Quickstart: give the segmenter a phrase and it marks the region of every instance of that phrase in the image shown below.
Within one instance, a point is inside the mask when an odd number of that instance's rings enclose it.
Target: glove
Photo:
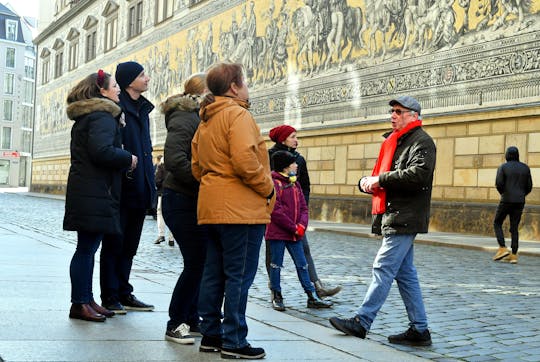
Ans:
[[[303,225],[299,224],[296,225],[296,230],[295,234],[299,236],[301,238],[305,235],[305,231],[306,229]]]

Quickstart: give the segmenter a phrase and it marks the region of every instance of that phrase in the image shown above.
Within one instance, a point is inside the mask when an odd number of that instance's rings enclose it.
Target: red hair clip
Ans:
[[[97,83],[98,87],[103,88],[104,83],[105,79],[105,72],[101,69],[99,69],[97,73]]]

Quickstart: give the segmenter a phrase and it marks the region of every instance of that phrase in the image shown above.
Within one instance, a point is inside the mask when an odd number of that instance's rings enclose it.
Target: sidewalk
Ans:
[[[199,339],[194,346],[175,344],[164,340],[164,330],[168,317],[168,303],[177,275],[145,270],[141,265],[134,265],[132,280],[141,299],[156,304],[155,312],[131,312],[124,316],[116,316],[101,324],[68,319],[70,289],[69,264],[75,245],[5,222],[0,228],[0,291],[0,361],[221,361],[219,354],[198,352]],[[249,331],[249,340],[253,345],[265,348],[267,361],[422,361],[422,359],[369,340],[363,340],[342,335],[330,328],[316,324],[249,302],[247,311]],[[94,292],[99,291],[99,280],[94,278]],[[99,275],[97,264],[95,276]]]
[[[488,237],[484,236],[442,232],[431,232],[424,234],[418,234],[415,240],[415,243],[476,250],[495,253],[498,247],[495,236]],[[325,222],[310,220],[310,228],[319,231],[327,231],[363,237],[376,237],[371,232],[371,226],[356,224],[349,224]],[[519,240],[519,254],[523,255],[540,257],[540,241],[527,241]],[[507,238],[507,246],[510,246],[510,242]]]

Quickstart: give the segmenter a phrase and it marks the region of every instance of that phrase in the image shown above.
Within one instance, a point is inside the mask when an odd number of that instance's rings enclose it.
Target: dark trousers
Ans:
[[[133,292],[133,287],[129,282],[133,259],[136,254],[140,239],[146,212],[145,208],[133,208],[121,207],[120,213],[121,219],[122,235],[106,235],[103,239],[100,260],[100,275],[101,297],[102,301],[106,304],[118,302],[129,295]]]
[[[178,279],[172,294],[169,309],[169,319],[166,329],[173,330],[183,323],[194,326],[199,324],[198,303],[199,293],[206,255],[206,245],[208,241],[207,225],[197,225],[197,197],[190,196],[165,188],[162,197],[162,214],[166,224],[171,231],[180,249],[183,259],[184,268]]]
[[[512,253],[516,254],[518,250],[519,236],[518,229],[524,207],[524,203],[512,203],[500,202],[497,208],[494,220],[494,229],[498,244],[502,247],[505,247],[505,240],[502,226],[506,217],[509,216],[510,222],[511,244]]]
[[[308,240],[307,235],[303,235],[305,236],[301,239],[304,255],[308,265],[308,269],[309,277],[313,284],[319,280],[311,253]],[[266,266],[267,274],[270,278],[272,268],[270,264],[272,259],[271,254],[271,246],[269,241],[265,241],[265,262]]]
[[[71,302],[74,303],[88,304],[93,298],[92,287],[93,273],[95,261],[95,254],[103,237],[103,234],[89,232],[77,231],[77,243],[76,250],[72,258],[70,265],[71,293]]]
[[[207,254],[201,286],[199,300],[199,313],[202,318],[201,331],[204,336],[222,337],[222,346],[226,348],[242,348],[248,345],[246,338],[248,330],[245,316],[249,289],[253,282],[257,271],[260,248],[266,225],[228,224],[208,225],[210,240],[207,247]]]

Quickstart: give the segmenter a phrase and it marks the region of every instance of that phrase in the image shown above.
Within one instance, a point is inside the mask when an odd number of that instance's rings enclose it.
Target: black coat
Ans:
[[[436,156],[436,148],[432,138],[419,126],[411,130],[399,139],[392,162],[391,170],[379,175],[379,185],[386,190],[386,212],[382,215],[376,215],[372,228],[372,233],[385,235],[392,234],[401,234],[424,233],[428,231],[432,185]],[[386,137],[391,133],[386,133]]]
[[[147,209],[152,208],[153,201],[156,197],[155,174],[152,156],[153,149],[150,137],[149,124],[149,113],[153,110],[154,105],[141,95],[137,100],[133,100],[125,90],[122,90],[120,94],[120,105],[125,115],[126,126],[122,128],[121,132],[122,136],[122,142],[124,149],[130,152],[138,157],[137,167],[133,170],[131,178],[124,177],[122,187],[122,205],[132,208]]]
[[[503,164],[498,168],[496,178],[496,187],[501,196],[501,202],[514,203],[525,203],[525,196],[531,192],[532,188],[532,179],[530,169],[526,164],[519,161],[519,153],[517,147],[509,147],[507,150],[505,155],[507,162]]]
[[[302,191],[307,204],[309,205],[310,189],[310,181],[309,174],[307,168],[307,164],[305,159],[296,149],[287,147],[287,146],[281,143],[276,143],[273,147],[269,149],[269,153],[271,168],[273,170],[272,158],[272,154],[277,151],[282,150],[287,151],[292,153],[298,166],[297,177],[297,181],[301,186]]]
[[[73,102],[67,108],[68,117],[75,121],[71,131],[71,165],[68,176],[65,211],[63,226],[65,230],[81,231],[108,234],[121,234],[119,204],[120,206],[121,180],[123,172],[131,165],[132,158],[131,153],[122,149],[120,130],[119,124],[116,118],[121,112],[120,107],[110,100],[105,98],[95,98],[86,100]]]
[[[199,113],[199,103],[198,98],[190,95],[180,95],[170,97],[162,106],[162,110],[165,115],[165,122],[167,130],[167,135],[164,147],[164,160],[167,173],[163,186],[183,194],[190,196],[197,197],[199,188],[199,182],[193,177],[191,167],[191,142],[200,122]]]

